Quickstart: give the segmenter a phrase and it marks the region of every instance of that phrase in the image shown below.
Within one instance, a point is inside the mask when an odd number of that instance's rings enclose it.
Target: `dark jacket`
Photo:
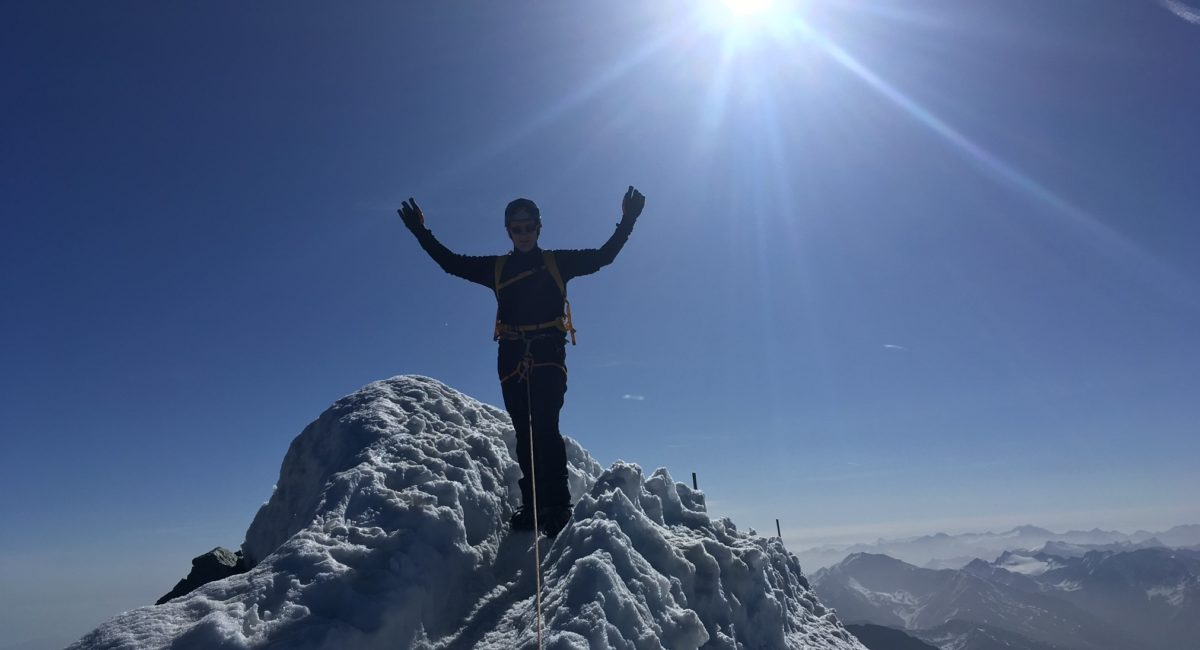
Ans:
[[[538,247],[526,254],[515,250],[508,254],[501,276],[501,283],[527,270],[538,269],[534,274],[504,287],[499,293],[498,318],[505,325],[533,325],[545,323],[564,316],[563,296],[550,273],[544,268],[543,251]],[[453,253],[438,241],[429,229],[419,226],[413,231],[423,249],[434,259],[445,272],[481,285],[494,291],[496,256],[469,256]],[[552,250],[564,285],[573,278],[593,273],[612,262],[627,240],[632,229],[633,222],[623,220],[608,241],[600,249],[568,250]]]

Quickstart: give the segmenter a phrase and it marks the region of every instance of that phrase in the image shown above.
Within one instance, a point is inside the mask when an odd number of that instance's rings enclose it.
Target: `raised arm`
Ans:
[[[613,234],[599,249],[569,250],[555,251],[555,258],[564,280],[593,273],[612,262],[623,247],[644,207],[645,197],[632,186],[630,186],[622,201],[622,217]]]
[[[495,256],[467,256],[454,253],[439,242],[424,224],[424,216],[416,201],[410,197],[398,211],[405,225],[413,234],[421,246],[432,259],[447,273],[493,289],[494,279]]]

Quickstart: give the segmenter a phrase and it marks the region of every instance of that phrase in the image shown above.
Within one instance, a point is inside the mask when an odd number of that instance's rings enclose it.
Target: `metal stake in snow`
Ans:
[[[697,474],[694,472],[692,472],[693,489],[698,490],[697,478]]]
[[[777,517],[775,520],[777,531],[777,535],[779,538],[782,545],[782,537],[780,527],[779,519]]]

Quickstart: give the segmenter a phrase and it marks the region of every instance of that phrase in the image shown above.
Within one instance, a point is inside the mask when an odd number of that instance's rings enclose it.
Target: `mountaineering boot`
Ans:
[[[532,507],[523,505],[514,513],[510,519],[510,528],[514,531],[529,531],[534,529],[534,511]]]
[[[538,514],[539,524],[542,530],[548,537],[553,538],[568,524],[572,516],[573,508],[570,504],[561,506],[556,506],[540,509]]]

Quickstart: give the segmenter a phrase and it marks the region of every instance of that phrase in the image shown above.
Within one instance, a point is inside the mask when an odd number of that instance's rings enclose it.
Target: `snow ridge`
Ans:
[[[163,604],[125,612],[81,639],[71,649],[421,648],[430,650],[536,648],[532,533],[509,533],[506,520],[519,503],[514,433],[505,413],[426,377],[403,376],[373,383],[335,403],[293,441],[284,460],[278,485],[247,531],[243,551],[252,569]],[[571,490],[577,501],[572,522],[554,541],[542,539],[545,647],[563,650],[590,648],[794,648],[842,650],[863,648],[816,599],[796,560],[778,541],[741,533],[729,520],[713,520],[707,515],[703,494],[673,480],[664,468],[645,478],[639,466],[620,461],[605,471],[576,443],[568,438]]]

